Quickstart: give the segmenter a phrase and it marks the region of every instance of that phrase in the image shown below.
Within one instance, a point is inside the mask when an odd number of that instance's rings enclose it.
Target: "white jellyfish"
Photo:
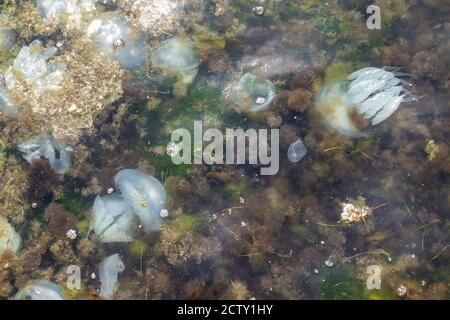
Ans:
[[[65,66],[60,63],[54,63],[47,61],[57,53],[56,47],[44,47],[41,41],[35,40],[28,46],[22,47],[14,61],[12,66],[7,69],[4,76],[7,88],[10,90],[16,87],[16,83],[19,79],[27,84],[34,90],[40,92],[60,89],[66,72]]]
[[[176,79],[174,84],[175,90],[174,94],[177,95],[180,91],[180,95],[184,95],[187,87],[196,77],[200,63],[195,45],[190,39],[177,37],[164,40],[159,47],[152,51],[151,57],[152,65],[162,71],[163,78]]]
[[[97,196],[94,202],[93,209],[93,216],[91,221],[89,233],[93,230],[101,242],[107,243],[114,242],[127,242],[132,240],[135,222],[136,218],[129,204],[121,195],[113,194],[112,195],[102,196]]]
[[[250,73],[245,73],[240,79],[232,88],[230,94],[231,100],[238,106],[240,110],[245,111],[255,112],[267,109],[275,97],[276,95],[276,89],[273,83],[266,79],[254,75]]]
[[[294,163],[299,161],[307,154],[307,150],[302,140],[298,139],[289,146],[287,154],[289,160]]]
[[[31,163],[32,161],[42,157],[48,160],[51,167],[59,174],[64,174],[68,172],[72,165],[71,158],[73,151],[72,147],[65,146],[56,142],[53,137],[47,134],[44,134],[37,138],[33,138],[18,145],[18,150],[21,152],[24,159]]]
[[[418,99],[408,91],[405,87],[408,83],[398,78],[405,74],[398,72],[398,68],[380,68],[368,67],[359,70],[349,75],[346,82],[339,81],[327,84],[319,91],[316,97],[315,105],[323,117],[327,126],[332,130],[349,137],[358,137],[367,135],[358,128],[353,119],[352,113],[370,121],[373,126],[377,125],[388,118],[397,110],[401,103],[416,100]]]
[[[6,52],[10,49],[11,49],[15,42],[16,38],[16,32],[13,30],[4,26],[0,25],[0,52]]]
[[[57,285],[51,282],[43,280],[32,280],[28,285],[23,288],[16,294],[15,299],[18,300],[64,300],[61,292]]]
[[[81,21],[84,14],[95,10],[95,4],[98,0],[36,0],[36,6],[42,16],[46,19],[56,19],[59,21],[63,16],[65,21],[68,28],[74,28],[79,29],[81,26]]]
[[[16,253],[18,250],[20,246],[21,242],[21,237],[8,222],[6,218],[1,215],[0,216],[0,253],[1,253],[6,250],[12,251],[12,252]]]
[[[102,53],[112,59],[119,61],[123,68],[128,69],[135,69],[140,67],[146,62],[146,43],[144,33],[133,26],[128,22],[119,13],[114,12],[110,13],[104,13],[92,21],[87,28],[87,35]]]
[[[133,209],[134,213],[138,216],[146,232],[157,230],[160,219],[160,212],[165,208],[166,194],[164,187],[156,178],[136,170],[128,169],[123,169],[117,173],[115,180],[116,188],[121,192],[123,197],[127,200],[129,204]]]
[[[3,85],[5,84],[1,82],[4,81],[3,76],[0,81],[0,107],[0,112],[7,117],[14,118],[18,117],[20,113],[20,111],[16,105],[11,101],[10,94],[9,90]]]
[[[111,299],[114,295],[117,290],[117,286],[118,274],[125,270],[125,266],[123,262],[118,254],[114,254],[104,259],[101,263],[99,267],[99,274],[101,285],[100,294],[99,292],[100,297],[107,299]]]

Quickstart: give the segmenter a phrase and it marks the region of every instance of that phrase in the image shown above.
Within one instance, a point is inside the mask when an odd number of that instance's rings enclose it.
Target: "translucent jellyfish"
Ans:
[[[327,84],[319,91],[316,97],[315,105],[322,115],[327,126],[332,130],[349,137],[358,137],[366,135],[357,126],[354,121],[356,115],[361,118],[368,120],[374,126],[380,123],[388,118],[397,110],[401,103],[416,100],[418,99],[405,88],[408,83],[398,78],[404,74],[398,72],[397,68],[380,68],[368,67],[359,70],[349,75],[346,82],[340,81]]]
[[[15,42],[16,38],[16,32],[13,30],[0,25],[0,52],[6,52],[10,49],[11,49]]]
[[[80,28],[80,24],[82,17],[83,13],[91,12],[95,10],[95,4],[98,0],[37,0],[36,5],[38,9],[42,16],[46,19],[54,18],[61,19],[63,16],[69,28]]]
[[[18,300],[64,300],[61,292],[57,285],[51,282],[42,280],[33,280],[28,285],[23,288],[16,294],[15,299]]]
[[[144,64],[146,60],[146,52],[145,48],[146,44],[145,37],[143,32],[130,25],[119,13],[114,12],[103,14],[91,22],[87,29],[87,35],[99,49],[102,53],[112,59],[119,61],[124,69],[134,69],[138,68]]]
[[[50,135],[45,134],[37,138],[33,138],[18,145],[18,149],[22,154],[23,158],[29,162],[31,162],[42,157],[48,160],[51,167],[59,174],[64,174],[68,172],[72,166],[71,157],[73,152],[72,148],[57,143]]]
[[[1,81],[3,80],[4,81],[3,77],[0,81],[0,112],[7,117],[14,118],[18,117],[18,116],[20,112],[16,105],[11,101],[10,94],[8,89],[2,85]]]
[[[54,63],[47,61],[54,56],[57,50],[56,47],[44,47],[41,41],[35,40],[28,46],[22,47],[14,61],[12,66],[7,69],[4,76],[6,83],[6,85],[9,90],[13,89],[16,85],[17,79],[23,81],[33,89],[42,92],[48,90],[56,90],[61,88],[62,81],[66,72],[65,66],[60,63]]]
[[[276,95],[276,89],[272,82],[266,79],[258,77],[250,73],[245,73],[240,79],[231,89],[230,96],[233,102],[238,106],[240,110],[245,111],[255,112],[267,109],[275,97]]]
[[[99,267],[99,274],[101,285],[100,294],[99,292],[100,297],[107,299],[111,299],[114,295],[117,290],[117,286],[118,274],[125,270],[125,266],[123,262],[118,254],[114,254],[104,259],[101,263]]]
[[[126,200],[121,195],[113,194],[114,195],[101,196],[97,196],[94,202],[93,209],[93,216],[91,221],[89,233],[93,230],[100,240],[101,241],[106,243],[113,242],[127,242],[132,240],[136,218],[131,208]]]
[[[116,174],[115,183],[117,188],[132,207],[134,212],[139,218],[146,232],[157,230],[160,219],[160,211],[165,208],[166,194],[164,187],[156,178],[138,171],[130,169],[123,169]]]
[[[294,163],[299,161],[307,154],[307,150],[302,140],[298,139],[289,146],[287,154],[289,160]]]
[[[152,52],[152,62],[155,67],[171,71],[179,71],[184,72],[196,69],[200,64],[194,43],[190,39],[175,37],[177,38],[171,38],[162,42],[158,49]]]
[[[9,250],[15,253],[17,252],[20,246],[21,242],[21,237],[8,222],[6,218],[0,215],[0,253],[4,251],[5,250]]]

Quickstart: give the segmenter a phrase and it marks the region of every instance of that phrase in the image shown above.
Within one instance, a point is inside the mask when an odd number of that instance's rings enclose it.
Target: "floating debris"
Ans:
[[[74,240],[77,238],[77,234],[76,230],[72,229],[71,229],[67,231],[66,235],[69,239]]]
[[[257,6],[252,9],[253,12],[256,16],[260,16],[264,15],[265,11],[264,7],[262,6]]]
[[[345,223],[349,223],[358,222],[364,219],[364,217],[371,213],[372,213],[372,209],[365,204],[365,198],[359,197],[355,200],[350,198],[349,202],[339,204],[342,208],[341,218],[340,221]]]
[[[408,290],[406,286],[402,284],[400,284],[400,285],[396,290],[397,295],[400,297],[404,297],[408,294]]]

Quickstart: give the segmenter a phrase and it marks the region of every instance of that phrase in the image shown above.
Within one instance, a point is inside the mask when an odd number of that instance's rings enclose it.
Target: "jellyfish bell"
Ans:
[[[116,242],[128,242],[133,240],[134,227],[136,218],[131,208],[126,200],[120,195],[112,194],[105,196],[97,196],[92,209],[93,215],[92,217],[88,234],[93,231],[101,242],[107,243]]]
[[[114,254],[106,258],[100,263],[99,270],[99,274],[101,285],[99,296],[103,298],[110,299],[113,297],[117,289],[118,274],[125,270],[125,266],[122,260],[118,254]]]
[[[166,199],[166,193],[162,184],[154,177],[133,169],[123,169],[116,174],[115,181],[116,187],[132,208],[134,212],[138,217],[146,232],[157,230],[161,218],[160,213],[165,207]]]
[[[64,300],[61,291],[57,285],[51,282],[43,280],[33,280],[27,285],[18,292],[15,297],[15,300]]]
[[[6,250],[7,250],[11,251],[15,253],[19,250],[21,243],[21,238],[20,236],[8,222],[6,218],[1,215],[0,216],[0,253],[1,253]]]
[[[264,110],[268,108],[276,95],[276,89],[272,82],[266,79],[254,75],[250,73],[245,73],[231,89],[230,96],[231,100],[241,111],[248,112],[256,112]]]
[[[187,71],[196,69],[200,64],[200,63],[194,43],[190,39],[178,37],[174,37],[163,41],[157,49],[152,52],[152,63],[155,67],[171,71]]]
[[[389,118],[399,107],[401,103],[417,100],[417,98],[404,87],[409,83],[399,78],[404,75],[396,69],[367,67],[354,72],[347,77],[347,81],[337,81],[326,84],[316,95],[315,106],[320,113],[326,125],[330,130],[335,131],[344,136],[355,138],[368,135],[361,129],[360,120],[365,121],[373,126],[377,125]]]
[[[122,67],[129,70],[136,69],[142,66],[146,60],[146,42],[144,33],[133,26],[118,13],[114,12],[112,13],[106,13],[102,14],[93,20],[89,25],[87,29],[87,37],[91,39],[97,49],[103,54],[114,60],[119,61]]]
[[[302,140],[298,139],[289,146],[287,154],[288,158],[291,162],[298,162],[307,154],[307,150]]]

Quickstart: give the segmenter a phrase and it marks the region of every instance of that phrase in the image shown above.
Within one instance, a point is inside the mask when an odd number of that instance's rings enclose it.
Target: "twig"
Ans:
[[[438,254],[431,259],[431,261],[433,261],[439,257],[446,249],[450,247],[450,245],[446,245],[443,249],[440,250]]]
[[[371,251],[359,253],[352,256],[343,260],[338,266],[338,267],[340,266],[346,262],[354,258],[362,255],[371,254],[379,254],[384,255],[388,257],[390,257],[390,254],[383,250],[379,250],[381,251]]]

